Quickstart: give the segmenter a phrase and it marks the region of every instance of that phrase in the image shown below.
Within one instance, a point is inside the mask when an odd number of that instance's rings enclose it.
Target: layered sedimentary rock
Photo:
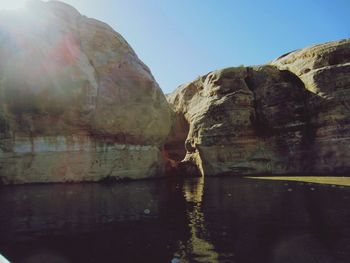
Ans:
[[[299,50],[285,55],[273,61],[271,64],[282,70],[288,70],[298,76],[303,82],[307,90],[314,95],[308,101],[308,105],[311,119],[310,123],[313,128],[313,142],[310,146],[309,152],[313,155],[310,163],[313,167],[313,171],[322,173],[342,171],[345,173],[350,171],[350,148],[349,144],[350,140],[350,39],[322,44]]]
[[[350,55],[350,40],[328,43],[293,52],[264,66],[229,68],[212,72],[178,88],[175,92],[167,96],[177,119],[184,118],[190,127],[184,145],[185,149],[184,162],[194,163],[204,175],[233,174],[341,174],[350,172],[350,131],[349,127],[350,115],[349,105],[350,87],[349,69]],[[165,149],[170,152],[180,152],[169,143]],[[174,133],[179,125],[173,125]],[[175,141],[176,137],[171,137],[169,141]]]
[[[99,21],[83,16],[72,7],[57,1],[44,2],[32,0],[25,10],[15,13],[2,13],[0,19],[0,175],[3,182],[10,183],[83,181],[96,181],[106,177],[119,178],[142,178],[158,175],[163,169],[164,163],[160,149],[169,131],[171,124],[169,107],[163,94],[148,68],[139,59],[127,42],[109,26]]]

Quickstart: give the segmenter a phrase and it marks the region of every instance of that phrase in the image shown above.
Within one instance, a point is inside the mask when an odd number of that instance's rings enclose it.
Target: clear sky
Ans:
[[[107,22],[129,42],[138,55],[150,68],[156,79],[165,93],[171,92],[179,85],[215,69],[232,66],[263,64],[287,52],[313,44],[350,37],[350,0],[225,0],[63,0],[75,7],[83,14]],[[13,3],[18,0],[0,0],[0,3]]]

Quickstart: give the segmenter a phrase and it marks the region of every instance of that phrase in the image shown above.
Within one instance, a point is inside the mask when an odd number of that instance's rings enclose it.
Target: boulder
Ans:
[[[31,1],[23,11],[13,12],[3,12],[0,16],[0,103],[0,173],[3,183],[30,183],[80,181],[98,181],[104,178],[144,178],[163,174],[164,160],[161,150],[162,146],[171,126],[170,110],[165,97],[147,66],[142,63],[128,43],[107,24],[84,16],[71,6],[57,1]]]

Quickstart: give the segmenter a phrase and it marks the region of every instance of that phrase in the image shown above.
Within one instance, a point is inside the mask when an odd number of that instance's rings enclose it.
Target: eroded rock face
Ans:
[[[311,118],[311,125],[314,129],[313,142],[310,146],[310,152],[313,156],[313,162],[310,162],[313,171],[321,173],[331,173],[336,172],[345,173],[349,172],[350,162],[350,55],[350,39],[334,42],[330,42],[302,49],[288,54],[273,61],[271,64],[282,70],[289,70],[299,77],[303,82],[307,90],[311,92],[314,96],[308,100],[309,110]]]
[[[302,51],[298,51],[273,62],[273,65],[250,67],[229,68],[212,72],[188,84],[180,86],[175,92],[168,96],[168,100],[177,115],[183,115],[190,127],[184,146],[187,153],[183,160],[195,163],[204,175],[234,174],[325,174],[346,173],[350,171],[349,126],[350,112],[347,108],[350,81],[348,68],[350,41],[342,41],[309,48],[320,61],[316,63],[308,61],[309,56],[294,59]],[[289,56],[302,65],[322,65],[322,69],[302,70],[299,65],[285,63],[281,61],[288,61]],[[302,72],[315,75],[306,79],[314,79],[312,85],[291,68],[293,65]],[[334,64],[330,66],[328,62],[322,62],[327,56],[332,58],[331,52],[342,54],[339,59],[329,59]],[[322,96],[309,86],[323,90]]]
[[[0,173],[5,183],[51,182],[78,181],[96,181],[106,177],[119,177],[142,178],[160,174],[163,168],[163,159],[160,150],[171,127],[170,112],[166,99],[148,68],[140,61],[135,53],[125,40],[109,26],[99,21],[83,16],[72,7],[57,1],[44,2],[32,1],[23,12],[14,13],[2,13],[0,17],[0,111]]]

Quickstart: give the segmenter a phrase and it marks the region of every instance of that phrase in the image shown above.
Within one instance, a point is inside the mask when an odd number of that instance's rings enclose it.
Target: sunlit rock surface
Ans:
[[[239,175],[246,174],[347,174],[350,170],[350,145],[349,134],[350,110],[349,105],[350,89],[350,40],[345,40],[316,46],[297,51],[274,61],[271,65],[248,67],[228,68],[212,72],[180,87],[167,97],[172,108],[178,124],[174,124],[172,134],[182,134],[186,132],[179,120],[185,119],[189,127],[188,136],[182,144],[186,151],[182,159],[195,163],[204,175],[235,174]],[[180,151],[172,144],[179,138],[171,136],[166,147],[169,156],[175,156]]]
[[[142,178],[158,175],[163,171],[163,158],[160,153],[160,149],[170,129],[171,124],[169,107],[163,94],[147,66],[142,63],[127,42],[109,26],[99,21],[83,16],[72,7],[57,1],[44,2],[38,1],[31,1],[24,11],[1,13],[0,19],[0,172],[3,183],[12,183],[83,181],[97,181],[105,177],[132,178]]]

